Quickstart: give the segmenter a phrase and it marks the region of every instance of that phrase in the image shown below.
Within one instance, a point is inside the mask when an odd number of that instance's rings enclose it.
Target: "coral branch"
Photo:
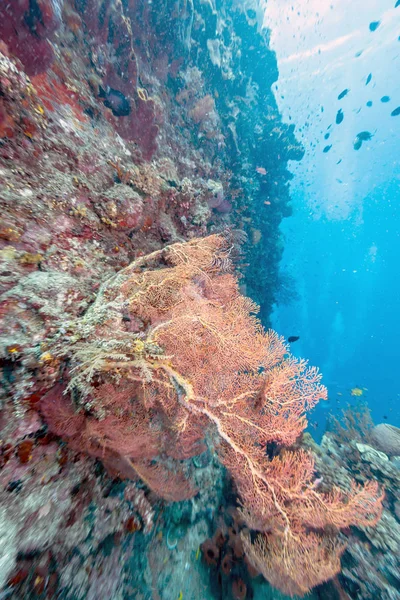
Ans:
[[[252,301],[240,295],[237,281],[230,273],[229,249],[225,238],[215,236],[172,245],[139,259],[103,284],[93,305],[74,325],[75,341],[68,347],[58,346],[53,353],[69,357],[71,379],[68,388],[74,400],[73,404],[55,393],[43,402],[42,410],[54,431],[62,435],[76,448],[103,459],[109,468],[126,476],[138,476],[156,493],[170,501],[188,498],[197,492],[190,479],[190,465],[179,463],[203,452],[208,435],[215,445],[218,455],[233,477],[242,505],[242,514],[249,527],[259,532],[253,545],[248,535],[245,540],[249,560],[275,585],[290,594],[301,594],[338,572],[343,546],[333,534],[324,532],[325,527],[343,528],[352,524],[373,525],[381,516],[382,496],[375,483],[356,486],[346,493],[336,489],[327,494],[319,493],[314,487],[314,459],[308,451],[284,448],[294,444],[307,425],[306,412],[328,396],[317,369],[291,356],[283,339],[272,331],[265,332],[256,316],[258,308]],[[272,442],[281,452],[273,458],[268,457],[267,448]],[[136,333],[130,333],[125,322],[139,323]]]
[[[302,596],[314,586],[334,577],[340,569],[340,558],[345,548],[344,544],[340,543],[337,539],[323,535],[303,532],[301,537],[284,540],[281,536],[271,535],[258,535],[255,541],[251,542],[249,534],[242,533],[242,539],[246,554],[251,563],[271,584],[290,596]]]

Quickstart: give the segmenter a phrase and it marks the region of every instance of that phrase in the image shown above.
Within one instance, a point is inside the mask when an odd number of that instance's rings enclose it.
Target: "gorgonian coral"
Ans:
[[[284,341],[274,331],[265,331],[256,316],[257,306],[239,293],[237,280],[230,272],[229,250],[224,237],[215,235],[170,246],[139,259],[103,284],[94,303],[83,317],[69,327],[70,343],[58,346],[58,354],[67,356],[70,372],[68,395],[52,392],[42,401],[42,410],[51,428],[66,439],[75,448],[103,459],[106,465],[128,477],[138,476],[167,501],[187,498],[196,493],[184,460],[202,452],[207,435],[211,436],[221,460],[233,477],[243,506],[242,513],[250,529],[259,532],[252,537],[245,532],[244,541],[249,560],[274,584],[289,594],[301,594],[339,571],[343,545],[332,531],[353,524],[373,525],[380,516],[382,496],[373,482],[346,492],[336,489],[327,494],[318,492],[313,482],[314,462],[310,453],[300,449],[284,449],[294,443],[306,426],[305,412],[327,395],[318,370],[291,356]],[[278,456],[269,459],[267,447],[271,442],[283,449]]]

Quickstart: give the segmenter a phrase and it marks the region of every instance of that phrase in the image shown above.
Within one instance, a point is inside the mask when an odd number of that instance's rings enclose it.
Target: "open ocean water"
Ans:
[[[272,44],[277,53],[280,73],[275,94],[284,117],[296,123],[296,130],[306,150],[304,159],[294,167],[295,178],[290,184],[294,215],[284,222],[285,250],[282,268],[293,276],[298,299],[290,307],[277,305],[273,319],[274,326],[286,335],[300,335],[295,351],[320,366],[330,392],[327,412],[334,412],[361,399],[351,394],[353,388],[360,387],[376,422],[385,420],[399,426],[400,415],[397,377],[399,326],[397,315],[400,293],[396,274],[400,241],[399,228],[399,118],[392,115],[399,103],[399,82],[396,74],[399,64],[400,42],[399,37],[400,13],[391,1],[378,3],[372,1],[360,3],[335,2],[322,6],[317,2],[268,2],[265,21],[272,28]],[[357,134],[368,131],[371,136],[357,151]],[[323,431],[325,424],[324,413],[317,412],[318,430]],[[342,100],[337,97],[347,89]]]

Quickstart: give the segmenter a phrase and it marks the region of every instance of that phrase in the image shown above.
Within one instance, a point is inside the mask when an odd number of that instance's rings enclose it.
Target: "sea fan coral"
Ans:
[[[317,584],[332,578],[340,569],[340,558],[345,548],[344,544],[340,543],[337,538],[313,533],[309,533],[296,540],[292,538],[284,539],[281,535],[258,536],[254,542],[251,541],[249,533],[243,535],[244,548],[250,563],[261,572],[272,585],[290,596],[302,596]]]
[[[176,462],[199,453],[208,432],[214,440],[219,456],[232,475],[243,505],[243,515],[249,527],[260,532],[254,545],[246,538],[249,560],[274,584],[291,593],[301,593],[338,572],[342,547],[335,537],[325,537],[324,526],[346,527],[353,523],[372,525],[380,516],[382,498],[374,482],[353,489],[347,495],[336,489],[329,494],[319,494],[313,485],[314,461],[312,455],[302,450],[283,451],[271,461],[265,449],[271,441],[281,446],[293,444],[306,426],[305,412],[327,395],[318,370],[289,355],[287,345],[274,331],[265,332],[256,316],[258,308],[251,300],[240,295],[237,281],[230,273],[229,249],[223,236],[213,236],[172,245],[141,258],[103,284],[94,303],[84,316],[71,325],[73,340],[67,347],[61,343],[53,349],[54,354],[67,355],[71,366],[68,390],[71,396],[68,409],[64,399],[55,404],[45,398],[41,407],[51,429],[58,433],[64,427],[64,435],[75,448],[104,459],[107,464],[124,464],[158,494],[169,500],[188,498],[197,491],[190,481],[187,465]],[[134,320],[140,324],[139,333],[133,333],[125,324]],[[280,559],[281,583],[274,576],[275,568]],[[324,568],[314,569],[318,557]],[[307,530],[311,527],[319,531],[313,534]]]

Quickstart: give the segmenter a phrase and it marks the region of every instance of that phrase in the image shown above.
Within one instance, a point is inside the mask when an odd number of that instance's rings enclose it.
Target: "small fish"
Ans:
[[[373,103],[372,101],[367,101],[366,106],[368,107],[372,107]]]
[[[324,136],[325,141],[326,140],[329,139],[330,135],[330,133],[326,133]]]
[[[372,78],[372,73],[370,73],[367,78],[366,81],[365,85],[368,85],[370,82]]]
[[[341,124],[343,122],[344,116],[342,109],[339,109],[336,116],[336,124]]]
[[[351,395],[356,397],[360,397],[364,394],[363,389],[362,389],[358,387],[354,387],[356,388],[352,388],[350,392],[351,392]]]
[[[298,336],[291,336],[289,337],[288,338],[288,342],[291,343],[295,342],[301,338]]]
[[[387,415],[383,415],[383,419],[387,420],[388,418],[388,416]],[[400,0],[399,0],[399,4],[400,2]]]
[[[200,545],[197,549],[195,557],[195,560],[198,560],[200,556],[201,551],[200,547]]]
[[[261,175],[266,175],[267,173],[266,169],[263,167],[261,167],[257,166],[255,170],[257,170],[255,171]]]
[[[361,148],[362,144],[362,140],[357,137],[356,137],[353,143],[353,146],[354,150],[358,151]]]
[[[400,6],[400,0],[397,0],[395,4],[394,8],[396,8]]]
[[[365,141],[366,141],[370,140],[373,136],[370,132],[366,131],[363,131],[359,133],[358,132],[357,136],[360,140]]]
[[[391,116],[399,116],[400,114],[400,106],[398,107],[391,112]]]
[[[349,93],[350,89],[347,89],[347,88],[343,90],[338,96],[338,100],[341,100],[343,98]]]
[[[130,104],[128,100],[123,93],[117,90],[113,89],[108,86],[105,91],[100,85],[99,93],[99,97],[103,99],[104,105],[112,111],[113,115],[118,117],[122,116],[126,116],[130,114],[131,110]]]
[[[382,103],[386,103],[390,101],[390,97],[386,95],[384,96],[382,96],[380,100]],[[400,0],[399,1],[400,3]]]
[[[178,600],[183,600],[183,593],[181,590],[178,596]]]
[[[380,24],[380,21],[374,21],[370,23],[369,26],[370,31],[372,32],[376,31]]]
[[[323,150],[323,154],[324,153],[330,152],[329,151],[332,147],[332,145],[327,145],[329,146],[325,146]]]

